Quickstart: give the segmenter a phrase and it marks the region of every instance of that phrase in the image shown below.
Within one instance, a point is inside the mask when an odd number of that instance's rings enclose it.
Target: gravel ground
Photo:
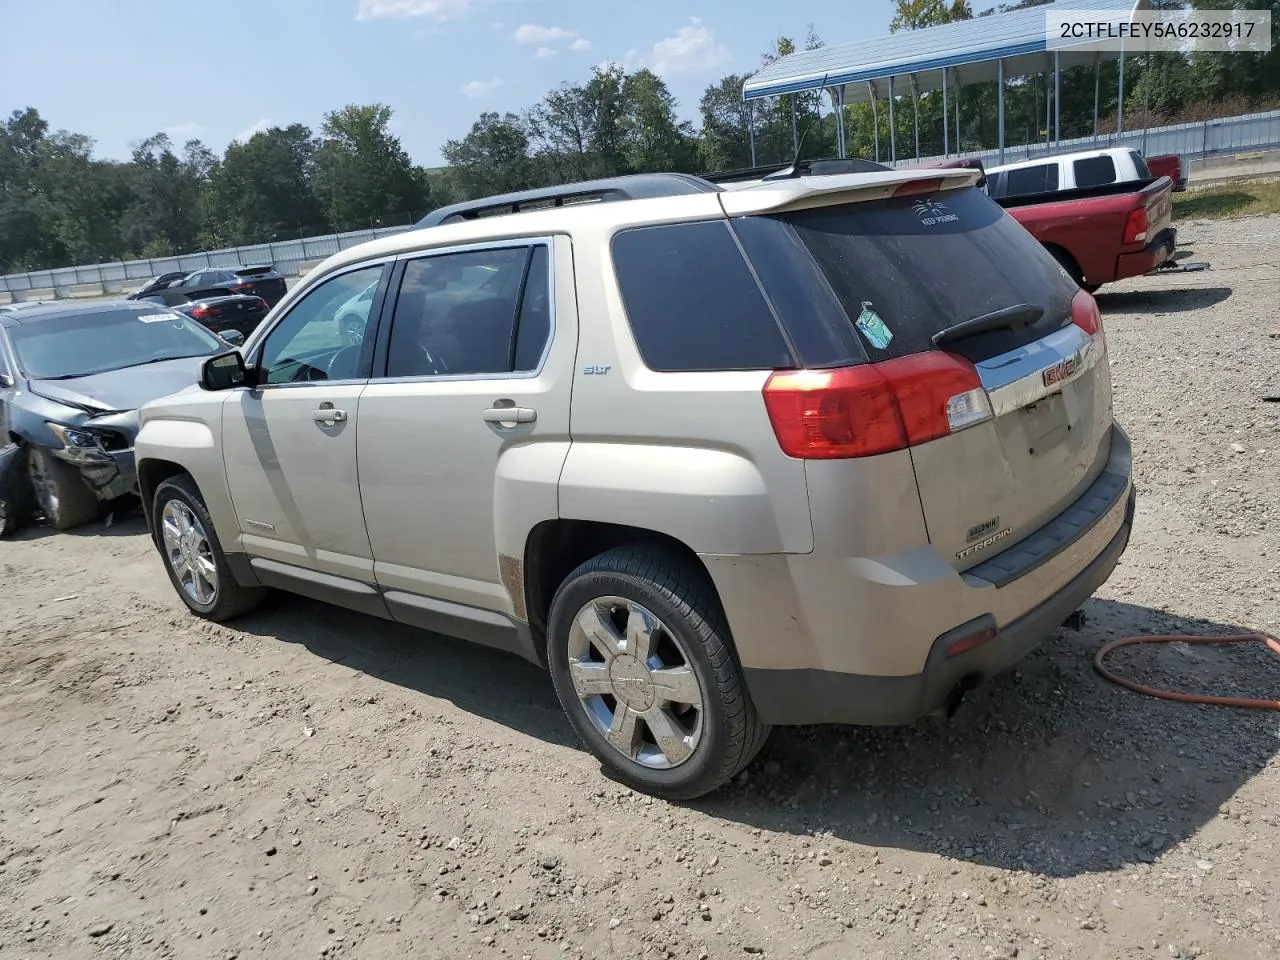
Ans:
[[[1280,340],[1270,339],[1280,281],[1280,217],[1182,225],[1183,238],[1214,271],[1126,282],[1100,293],[1113,361],[1118,416],[1133,434],[1140,492],[1136,531],[1122,566],[1089,606],[1085,630],[1059,634],[1010,673],[979,690],[952,721],[894,730],[781,729],[756,764],[722,792],[691,805],[668,805],[619,788],[576,743],[544,676],[514,658],[286,597],[230,628],[202,623],[181,610],[136,517],[58,537],[36,528],[0,548],[0,958],[539,958],[626,957],[989,958],[1274,957],[1280,954],[1276,867],[1280,860],[1280,715],[1155,702],[1107,685],[1090,670],[1093,651],[1117,634],[1280,628],[1279,406],[1259,399],[1280,392]],[[1134,675],[1194,687],[1276,697],[1280,664],[1260,649],[1172,647],[1117,656]]]

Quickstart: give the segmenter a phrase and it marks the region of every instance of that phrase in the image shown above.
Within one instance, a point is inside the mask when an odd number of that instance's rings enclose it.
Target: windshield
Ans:
[[[9,332],[20,369],[30,379],[74,378],[165,360],[216,354],[225,348],[222,343],[194,320],[166,310],[115,309],[43,319],[11,328]]]

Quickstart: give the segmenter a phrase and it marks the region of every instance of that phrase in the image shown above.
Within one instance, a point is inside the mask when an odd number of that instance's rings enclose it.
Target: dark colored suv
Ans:
[[[214,296],[239,294],[259,297],[272,307],[286,294],[285,278],[270,266],[249,266],[229,268],[209,268],[192,273],[177,283],[143,292],[146,287],[130,295],[127,299],[146,299],[172,306],[193,300]]]

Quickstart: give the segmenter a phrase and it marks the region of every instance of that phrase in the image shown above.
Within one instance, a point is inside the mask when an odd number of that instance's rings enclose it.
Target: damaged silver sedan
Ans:
[[[195,385],[203,360],[241,341],[242,335],[230,331],[221,339],[189,317],[152,303],[133,301],[99,301],[84,303],[46,303],[0,307],[0,448],[16,443],[21,455],[21,469],[8,469],[0,479],[0,499],[8,528],[39,512],[55,528],[63,531],[97,518],[103,504],[137,493],[132,447],[138,426],[138,409],[143,403]]]

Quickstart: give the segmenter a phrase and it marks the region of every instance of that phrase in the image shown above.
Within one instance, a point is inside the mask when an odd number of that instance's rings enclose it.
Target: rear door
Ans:
[[[943,346],[974,363],[996,413],[994,419],[910,448],[931,544],[962,570],[1029,535],[1079,497],[1099,473],[1108,453],[1112,418],[1109,374],[1093,339],[1070,321],[1077,287],[1053,258],[1019,225],[975,188],[812,209],[785,217],[816,260],[851,320],[870,315],[880,321],[860,325],[867,357],[873,363],[937,350],[933,337],[972,319],[1007,310],[1014,324],[954,340]]]

